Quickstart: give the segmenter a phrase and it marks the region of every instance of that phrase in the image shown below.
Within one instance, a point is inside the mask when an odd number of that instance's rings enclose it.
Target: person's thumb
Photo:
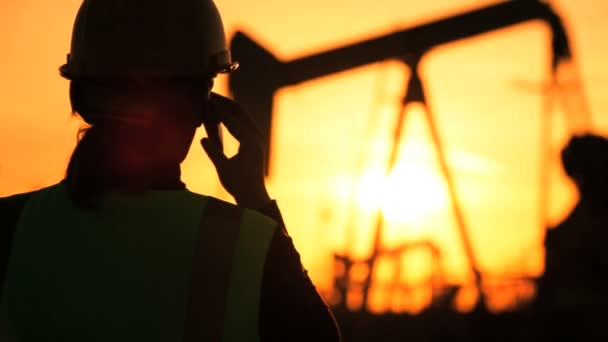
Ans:
[[[220,165],[226,160],[226,156],[224,155],[222,150],[219,145],[214,143],[211,139],[207,138],[201,139],[201,144],[204,150],[216,168],[220,168]]]

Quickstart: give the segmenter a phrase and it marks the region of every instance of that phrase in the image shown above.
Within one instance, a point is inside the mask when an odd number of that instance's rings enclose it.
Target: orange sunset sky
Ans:
[[[386,61],[281,89],[275,99],[275,125],[273,129],[273,173],[268,182],[272,195],[279,201],[288,228],[316,285],[324,291],[332,287],[332,253],[336,250],[364,258],[371,249],[372,214],[379,205],[388,219],[384,244],[430,240],[441,252],[441,265],[449,282],[470,282],[470,271],[460,236],[452,218],[447,193],[421,112],[412,108],[396,170],[387,181],[381,176],[397,112],[409,71],[398,62]],[[537,276],[542,272],[544,227],[539,212],[539,201],[541,109],[544,98],[538,88],[548,77],[549,32],[541,22],[530,22],[434,49],[422,62],[421,73],[430,105],[434,112],[456,185],[476,259],[482,272],[492,275]],[[69,83],[59,77],[57,69],[64,61],[69,48],[71,29],[80,1],[1,0],[0,13],[0,196],[31,190],[60,181],[75,140],[80,121],[71,117],[67,91]],[[255,38],[283,61],[406,28],[435,19],[491,4],[498,1],[454,0],[373,0],[289,0],[217,0],[229,37],[239,28]],[[608,133],[608,48],[606,43],[608,3],[602,0],[552,0],[569,33],[595,133]],[[562,219],[576,199],[574,189],[564,177],[556,159],[567,134],[560,110],[555,110],[550,173],[551,192],[548,221],[554,223]],[[200,146],[196,142],[183,166],[183,178],[191,190],[228,199]],[[422,273],[429,260],[416,259],[409,264],[414,277]],[[215,91],[228,95],[225,76],[218,78]],[[362,155],[365,159],[361,170],[357,164]]]

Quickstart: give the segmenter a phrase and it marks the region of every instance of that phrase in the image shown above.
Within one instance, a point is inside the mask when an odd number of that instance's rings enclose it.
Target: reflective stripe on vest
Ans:
[[[258,309],[265,257],[277,223],[254,211],[241,209],[211,198],[202,224],[194,260],[191,298],[185,332],[185,342],[206,341],[258,341]]]
[[[261,214],[183,190],[151,192],[145,196],[108,196],[99,210],[85,211],[74,209],[61,184],[34,193],[24,208],[13,242],[0,308],[14,326],[21,342],[40,341],[258,341],[258,304],[265,256],[277,224]]]

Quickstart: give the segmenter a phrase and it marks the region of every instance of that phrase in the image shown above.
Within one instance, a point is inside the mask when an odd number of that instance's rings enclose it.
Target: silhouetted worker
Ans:
[[[211,0],[85,0],[77,14],[67,63],[60,68],[61,75],[70,80],[70,97],[73,110],[89,124],[73,153],[63,182],[39,190],[0,199],[0,265],[1,303],[0,334],[12,334],[17,341],[334,341],[341,339],[335,320],[301,265],[300,257],[285,229],[278,207],[268,195],[264,180],[262,139],[253,122],[237,104],[210,91],[217,73],[233,71],[238,66],[230,59],[220,15]],[[201,141],[226,190],[233,196],[238,206],[188,191],[180,179],[180,164],[188,153],[196,130],[203,123],[209,136]],[[240,143],[238,153],[230,159],[223,154],[218,128],[221,121]]]
[[[562,152],[562,163],[565,171],[575,184],[579,194],[579,199],[576,205],[566,218],[555,227],[547,231],[545,242],[546,253],[545,272],[539,283],[539,295],[537,301],[543,323],[545,336],[569,336],[575,338],[589,337],[593,338],[608,337],[606,324],[608,304],[608,253],[606,247],[608,243],[608,139],[597,135],[573,136]]]

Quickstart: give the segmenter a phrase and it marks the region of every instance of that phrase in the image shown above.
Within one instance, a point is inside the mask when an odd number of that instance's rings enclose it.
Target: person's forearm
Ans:
[[[261,298],[260,315],[260,327],[263,340],[320,341],[340,341],[341,339],[339,327],[330,309],[320,296],[300,261],[300,256],[286,230],[284,222],[276,201],[273,200],[257,211],[276,221],[281,226],[281,231],[277,231],[271,243],[266,262]]]
[[[260,302],[260,332],[263,341],[329,341],[333,342],[340,341],[340,330],[330,310],[324,302],[301,264],[300,257],[289,236],[277,230],[274,237],[266,260]]]

